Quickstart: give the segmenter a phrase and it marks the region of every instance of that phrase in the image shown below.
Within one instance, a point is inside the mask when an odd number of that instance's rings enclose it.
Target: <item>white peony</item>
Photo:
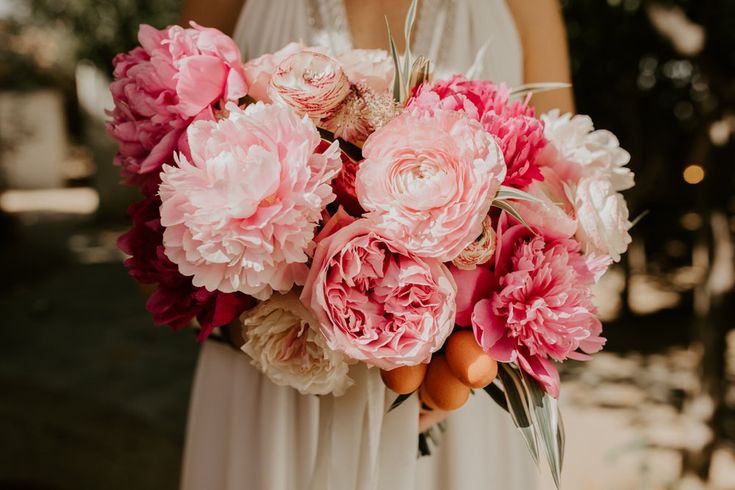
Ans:
[[[580,180],[576,187],[574,204],[578,223],[576,236],[587,254],[607,255],[617,262],[625,251],[632,240],[628,232],[631,226],[626,202],[622,195],[616,191],[613,185],[609,180],[598,177],[588,177]]]
[[[313,315],[300,301],[298,295],[293,291],[284,295],[276,294],[256,307],[243,313],[240,318],[243,337],[246,342],[241,349],[252,358],[252,364],[277,385],[294,387],[302,394],[329,395],[341,396],[353,382],[348,375],[349,367],[343,355],[329,349]]]
[[[544,134],[551,144],[547,146],[540,157],[540,163],[554,168],[565,180],[569,178],[576,180],[587,177],[600,177],[609,181],[616,192],[634,187],[634,174],[626,166],[630,160],[630,154],[619,146],[619,142],[614,134],[605,130],[595,130],[591,117],[584,115],[561,114],[556,109],[540,116],[545,125]]]

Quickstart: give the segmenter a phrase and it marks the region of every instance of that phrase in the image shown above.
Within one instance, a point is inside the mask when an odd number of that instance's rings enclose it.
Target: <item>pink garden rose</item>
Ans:
[[[122,166],[123,175],[134,183],[140,183],[139,174],[151,174],[155,176],[163,163],[172,161],[172,157],[187,126],[196,118],[212,118],[211,106],[222,100],[236,100],[248,93],[238,47],[231,39],[216,29],[204,28],[193,23],[190,29],[174,26],[160,31],[144,24],[140,28],[138,37],[141,45],[128,53],[119,54],[114,60],[114,80],[110,86],[115,106],[110,113],[111,119],[107,124],[108,132],[121,144],[115,161]]]
[[[449,271],[439,260],[420,258],[401,245],[393,242],[376,232],[370,220],[360,219],[344,227],[345,216],[341,214],[339,226],[330,228],[338,230],[320,241],[301,298],[304,303],[315,313],[329,347],[352,358],[383,369],[390,369],[405,365],[415,365],[428,361],[432,353],[439,350],[454,327],[456,286]]]
[[[193,277],[194,285],[224,292],[239,291],[262,300],[270,296],[273,290],[287,292],[295,284],[302,284],[306,275],[306,264],[312,251],[314,233],[324,207],[335,198],[329,184],[341,167],[338,145],[333,143],[322,154],[316,151],[321,141],[315,126],[309,119],[300,117],[287,107],[257,103],[241,109],[233,104],[227,105],[228,117],[217,122],[203,121],[193,124],[188,131],[192,161],[179,155],[178,166],[164,165],[160,190],[162,202],[161,212],[166,253],[184,275]]]
[[[130,275],[143,284],[151,284],[156,286],[146,305],[153,317],[155,323],[161,325],[166,324],[176,329],[186,326],[196,317],[202,329],[198,339],[203,342],[214,328],[229,324],[233,320],[244,310],[253,306],[253,299],[240,293],[209,292],[203,288],[194,287],[189,277],[182,276],[175,265],[165,255],[162,241],[163,229],[160,223],[159,211],[160,201],[157,196],[152,196],[130,206],[129,213],[132,219],[132,228],[118,239],[118,245],[123,252],[129,255],[124,264]]]
[[[326,54],[310,50],[302,50],[284,59],[277,67],[270,80],[267,92],[269,97],[275,102],[280,102],[316,120],[325,118],[332,114],[350,93],[350,84],[346,75],[337,61]]]
[[[394,75],[394,63],[387,51],[378,49],[353,49],[340,54],[337,58],[351,83],[356,84],[363,84],[376,94],[391,93]]]
[[[266,102],[271,102],[268,92],[271,78],[280,63],[293,54],[297,53],[306,49],[302,43],[293,42],[288,44],[280,50],[274,53],[268,53],[247,62],[244,66],[248,88],[248,94],[256,100]]]
[[[460,75],[455,75],[449,79],[419,86],[407,103],[407,110],[423,113],[431,113],[436,110],[462,111],[471,118],[481,123],[485,130],[496,137],[501,148],[507,168],[504,184],[520,188],[527,186],[531,181],[542,179],[536,160],[539,153],[546,144],[543,123],[534,117],[534,109],[525,102],[510,100],[510,90],[504,85],[497,85],[492,82],[469,80]]]
[[[469,316],[478,342],[488,353],[500,362],[517,362],[522,369],[541,383],[550,395],[559,397],[559,374],[551,360],[560,362],[566,359],[587,360],[589,354],[599,351],[606,341],[600,336],[602,328],[593,305],[590,287],[595,279],[595,272],[591,271],[587,261],[580,251],[579,243],[572,239],[545,239],[543,233],[535,235],[523,225],[510,223],[507,215],[502,214],[498,234],[498,247],[492,267],[479,267],[472,271],[452,270],[458,286],[458,324],[465,326]]]
[[[505,167],[495,140],[479,124],[459,112],[437,111],[431,115],[404,113],[370,136],[363,147],[364,160],[359,166],[356,178],[356,188],[359,201],[384,236],[420,256],[437,258],[443,261],[451,261],[482,232],[482,223],[505,175]]]

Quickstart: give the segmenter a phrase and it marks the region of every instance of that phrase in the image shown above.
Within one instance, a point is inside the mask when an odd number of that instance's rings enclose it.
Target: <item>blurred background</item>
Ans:
[[[125,210],[135,192],[118,185],[118,170],[110,164],[116,147],[104,132],[112,56],[133,46],[139,22],[162,26],[176,22],[179,0],[0,0],[0,251],[2,334],[0,355],[0,489],[177,489],[189,388],[198,350],[193,334],[153,326],[140,293],[124,269],[114,241],[126,227]],[[598,303],[606,324],[607,350],[590,362],[565,365],[562,401],[568,438],[564,488],[571,490],[735,489],[735,122],[735,0],[567,0],[563,2],[571,50],[575,92],[579,112],[591,114],[597,127],[613,130],[631,155],[638,186],[626,193],[633,216],[649,211],[633,232],[634,241],[625,260],[606,275],[598,290]]]

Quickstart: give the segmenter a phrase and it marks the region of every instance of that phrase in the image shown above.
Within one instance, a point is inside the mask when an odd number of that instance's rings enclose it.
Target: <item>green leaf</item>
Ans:
[[[536,93],[572,87],[572,85],[568,83],[552,82],[542,82],[540,83],[533,83],[525,84],[512,88],[510,94],[511,98],[521,97],[531,93]]]
[[[386,25],[388,33],[390,48],[394,63],[394,71],[395,71],[393,87],[393,96],[395,101],[399,103],[402,101],[402,90],[403,85],[401,73],[400,61],[393,36],[391,32],[389,23],[387,17],[385,17]]]
[[[417,0],[413,0],[408,10],[404,26],[405,51],[404,54],[404,64],[403,79],[407,81],[409,80],[412,63],[411,46],[411,37],[417,11]]]
[[[390,412],[395,409],[399,407],[401,405],[409,398],[410,398],[413,393],[408,393],[410,394],[402,394],[397,397],[391,405],[388,410],[388,412]]]
[[[499,369],[498,373],[503,386],[503,390],[512,420],[515,425],[521,433],[536,464],[539,465],[539,457],[537,435],[533,423],[533,417],[530,406],[530,402],[520,374],[509,364],[505,363],[499,363]]]
[[[650,213],[650,210],[646,210],[642,212],[637,216],[637,217],[633,219],[629,228],[630,230],[634,227],[644,218]]]
[[[483,388],[483,389],[493,400],[499,406],[506,411],[509,411],[504,391],[496,384],[497,380],[496,381]]]
[[[541,204],[546,204],[541,199],[526,192],[512,187],[506,186],[500,186],[500,187],[495,199],[502,200],[507,200],[526,201],[533,202]]]
[[[558,400],[549,395],[538,382],[521,371],[522,382],[530,400],[534,425],[539,439],[544,449],[547,461],[557,488],[560,488],[561,474],[564,454],[564,442],[563,425],[558,405]]]
[[[520,214],[509,202],[502,200],[495,199],[491,205],[502,210],[506,212],[527,228],[533,233],[536,234],[533,230],[527,223]]]

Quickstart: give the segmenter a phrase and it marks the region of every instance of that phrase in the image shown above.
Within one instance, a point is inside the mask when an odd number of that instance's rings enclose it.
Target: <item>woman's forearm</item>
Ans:
[[[183,0],[179,18],[179,24],[187,27],[192,20],[205,27],[214,27],[231,36],[233,33],[241,10],[246,0]]]

